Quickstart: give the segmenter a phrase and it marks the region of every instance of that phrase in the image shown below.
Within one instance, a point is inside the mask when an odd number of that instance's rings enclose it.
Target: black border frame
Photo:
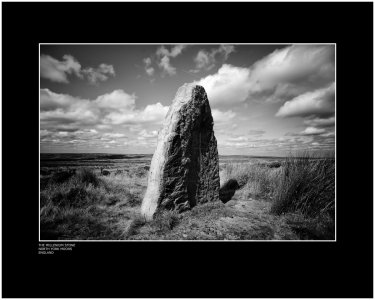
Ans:
[[[373,297],[373,52],[373,3],[335,2],[262,2],[248,3],[210,2],[86,3],[50,3],[2,2],[2,64],[2,140],[2,279],[2,297],[216,297],[258,297]],[[160,41],[186,43],[222,42],[265,43],[336,43],[337,51],[337,243],[266,242],[224,243],[186,243],[182,242],[124,243],[103,242],[91,243],[76,243],[75,250],[51,255],[38,255],[38,188],[39,166],[38,43],[156,43]],[[209,31],[209,36],[202,33]]]

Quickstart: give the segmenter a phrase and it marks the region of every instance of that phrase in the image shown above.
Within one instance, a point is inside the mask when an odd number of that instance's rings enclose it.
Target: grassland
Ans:
[[[231,200],[225,204],[221,202],[201,205],[181,214],[167,211],[150,222],[146,222],[139,214],[140,205],[147,187],[147,177],[151,156],[68,155],[49,155],[41,156],[40,228],[42,240],[207,240],[272,240],[335,239],[334,161],[331,157],[323,159],[307,155],[286,158],[220,157],[220,173],[221,185],[231,179],[237,180],[239,188],[235,191]]]

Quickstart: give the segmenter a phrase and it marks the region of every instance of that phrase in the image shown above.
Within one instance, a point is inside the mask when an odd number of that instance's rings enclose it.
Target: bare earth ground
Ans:
[[[309,226],[310,222],[299,215],[290,213],[279,216],[270,213],[271,200],[250,197],[244,188],[237,190],[231,200],[225,204],[221,202],[208,203],[194,207],[192,210],[179,214],[168,212],[164,215],[150,222],[145,222],[139,214],[142,200],[147,187],[147,168],[151,157],[138,158],[127,160],[91,160],[74,162],[67,160],[57,161],[48,159],[46,164],[41,163],[41,173],[53,172],[62,166],[67,169],[88,166],[94,168],[100,179],[114,190],[110,197],[106,197],[102,200],[78,209],[59,212],[58,217],[47,219],[41,225],[41,240],[54,240],[58,239],[69,240],[290,240],[313,239],[326,239],[323,229]],[[105,166],[112,173],[108,176],[100,175],[100,166]],[[43,181],[52,175],[41,175],[41,186]],[[221,169],[224,162],[232,162],[233,157],[221,163]],[[128,196],[124,197],[122,188],[126,189]],[[264,160],[256,159],[257,163]]]

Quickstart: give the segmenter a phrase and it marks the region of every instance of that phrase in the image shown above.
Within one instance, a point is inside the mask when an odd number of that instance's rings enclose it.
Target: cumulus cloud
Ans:
[[[143,59],[143,61],[145,65],[145,70],[147,74],[147,75],[151,76],[153,75],[155,70],[153,69],[155,68],[151,67],[152,61],[150,57],[146,57],[148,58]]]
[[[224,64],[218,71],[215,75],[209,75],[201,80],[193,82],[204,87],[208,96],[210,103],[213,107],[223,105],[231,106],[236,104],[241,103],[246,100],[250,88],[250,84],[248,80],[250,72],[248,68],[236,67],[228,64]]]
[[[176,68],[171,65],[170,62],[170,58],[167,56],[163,56],[158,64],[160,68],[164,70],[168,75],[172,75],[176,74]]]
[[[179,55],[186,46],[187,45],[176,45],[169,50],[164,46],[159,47],[156,52],[156,55],[159,56],[175,57]]]
[[[61,127],[68,124],[78,127],[73,123],[78,123],[88,125],[97,123],[100,117],[98,111],[89,100],[77,98],[64,94],[58,94],[53,92],[48,89],[40,89],[40,118],[41,124],[48,123],[54,126],[57,125]]]
[[[103,122],[107,124],[119,125],[120,124],[126,124],[149,123],[159,123],[159,124],[163,121],[165,116],[168,111],[169,107],[165,106],[158,102],[159,103],[148,105],[142,110],[134,110],[136,109],[114,111],[110,113],[104,118]]]
[[[281,117],[328,117],[333,115],[335,111],[335,87],[333,83],[330,86],[310,92],[305,93],[296,97],[291,100],[284,103],[280,108],[276,114],[276,116]]]
[[[63,94],[58,94],[53,92],[48,89],[41,89],[40,92],[40,110],[43,111],[49,111],[58,109],[58,108],[62,109],[68,107],[72,105],[76,102],[78,98],[73,97],[69,95]]]
[[[41,146],[44,151],[67,149],[83,149],[84,152],[88,149],[102,149],[109,144],[111,148],[123,147],[125,141],[125,146],[144,147],[153,147],[156,139],[152,139],[157,135],[157,130],[145,130],[145,128],[154,128],[160,126],[168,110],[168,106],[164,106],[160,103],[150,104],[143,108],[137,108],[135,107],[137,97],[122,90],[114,90],[113,92],[101,95],[94,99],[84,99],[64,94],[55,93],[47,89],[40,89],[41,98],[40,115],[40,138]]]
[[[186,48],[186,45],[178,45],[174,46],[170,49],[168,49],[164,46],[159,47],[156,52],[157,62],[159,68],[163,70],[162,77],[166,74],[170,75],[171,76],[175,74],[176,74],[176,68],[171,65],[170,58],[174,58],[181,54],[184,48]]]
[[[64,94],[55,93],[47,89],[40,89],[40,114],[41,128],[45,129],[54,128],[79,128],[83,126],[94,125],[98,128],[110,128],[111,125],[153,123],[161,123],[165,116],[168,110],[168,106],[164,106],[160,103],[147,105],[144,109],[135,109],[136,96],[128,94],[122,90],[116,90],[110,93],[99,96],[93,100],[79,98]]]
[[[48,55],[42,54],[40,57],[40,76],[43,78],[48,79],[54,82],[65,83],[69,83],[68,76],[73,74],[81,79],[86,78],[90,84],[96,84],[101,81],[106,81],[111,76],[115,76],[114,66],[102,63],[96,68],[89,67],[87,68],[82,68],[81,64],[71,55],[64,55],[62,62]]]
[[[69,83],[67,76],[69,74],[74,74],[79,77],[82,77],[81,72],[81,66],[79,62],[75,58],[70,55],[64,55],[62,62],[48,55],[41,54],[40,59],[40,76],[55,82],[65,83]]]
[[[196,65],[196,69],[191,71],[195,73],[197,72],[201,69],[209,70],[213,68],[215,66],[217,57],[221,57],[222,61],[226,61],[230,54],[231,53],[235,51],[235,47],[232,45],[220,45],[220,47],[216,48],[214,48],[210,51],[205,50],[203,49],[199,51],[194,59]]]
[[[286,97],[294,96],[306,91],[315,89],[324,86],[334,81],[335,70],[334,49],[334,45],[293,45],[275,51],[264,58],[256,62],[251,68],[251,73],[250,80],[252,83],[250,94],[255,97],[260,96],[264,93],[266,98],[273,101],[282,100]]]
[[[92,103],[102,110],[106,111],[129,110],[133,110],[133,109],[135,105],[136,98],[135,94],[130,95],[123,91],[124,90],[118,89],[120,90],[115,90],[110,93],[98,96],[94,102]]]
[[[90,67],[82,70],[82,72],[86,77],[90,84],[96,85],[97,83],[101,81],[102,82],[108,80],[110,76],[115,76],[115,72],[113,67],[112,65],[104,64],[100,64],[98,68],[92,68]]]
[[[322,88],[334,82],[335,71],[334,58],[334,45],[292,45],[275,51],[254,63],[251,67],[247,68],[243,67],[238,67],[228,64],[224,64],[215,74],[207,76],[194,83],[202,85],[207,91],[210,101],[217,105],[232,105],[241,103],[247,101],[252,101],[285,102],[302,94]],[[201,64],[203,65],[210,60],[201,55]]]

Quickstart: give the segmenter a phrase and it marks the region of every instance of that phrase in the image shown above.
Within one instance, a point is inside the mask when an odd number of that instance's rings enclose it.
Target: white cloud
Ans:
[[[72,105],[76,102],[78,98],[73,97],[69,95],[63,94],[58,94],[53,92],[48,89],[41,89],[40,92],[40,110],[43,111],[56,110],[54,109],[62,108],[60,109],[66,108]]]
[[[175,74],[176,74],[176,68],[171,65],[170,58],[174,58],[181,54],[184,48],[186,48],[186,45],[175,45],[177,46],[173,46],[169,51],[166,47],[162,46],[157,49],[156,53],[157,59],[157,63],[158,65],[163,71],[162,76],[164,76],[163,74],[167,74],[171,76]]]
[[[131,110],[134,108],[135,104],[136,97],[134,94],[130,95],[120,89],[121,90],[115,90],[110,93],[105,94],[97,97],[97,99],[93,101],[97,106],[98,108],[106,110]]]
[[[160,61],[158,65],[159,65],[159,67],[163,69],[168,75],[172,75],[176,74],[176,68],[171,65],[170,62],[170,58],[167,56],[163,56]]]
[[[250,68],[238,67],[228,64],[224,64],[215,74],[207,76],[194,83],[202,85],[206,90],[210,101],[215,105],[233,105],[241,103],[248,100],[276,102],[280,101],[283,102],[296,97],[304,93],[324,87],[334,82],[334,46],[328,45],[309,45],[311,46],[292,45],[275,51],[254,63]],[[209,56],[201,54],[200,59],[200,65],[206,65],[210,61]]]
[[[312,127],[307,127],[307,128],[299,134],[304,135],[316,135],[320,134],[325,133],[325,129]]]
[[[56,124],[62,124],[73,123],[77,122],[83,124],[94,124],[98,122],[99,116],[97,112],[90,101],[85,99],[76,98],[69,95],[61,94],[54,93],[47,89],[40,89],[40,118],[41,122],[52,122]]]
[[[208,70],[210,70],[213,66],[214,68],[214,61],[212,61],[212,58],[208,52],[204,50],[200,50],[194,60],[196,64],[196,68],[201,69],[201,68],[205,68]],[[199,71],[198,69],[197,72]]]
[[[117,125],[122,124],[126,124],[149,123],[161,123],[164,119],[165,116],[168,111],[169,107],[165,106],[158,102],[157,104],[148,105],[142,110],[134,110],[136,109],[115,111],[108,114],[103,121],[104,123]]]
[[[64,94],[58,94],[46,89],[40,89],[41,99],[40,114],[41,126],[43,129],[54,128],[63,128],[64,125],[73,128],[79,128],[86,125],[94,125],[99,129],[109,129],[113,125],[128,124],[151,123],[158,124],[162,122],[168,110],[168,106],[164,106],[160,103],[151,104],[142,109],[136,109],[135,104],[136,96],[128,94],[122,90],[116,90],[110,93],[99,96],[94,100],[83,99]]]
[[[228,138],[227,141],[232,142],[248,142],[249,140],[250,139],[244,136],[240,136],[238,137]]]
[[[76,75],[80,79],[86,78],[90,84],[96,84],[100,81],[105,81],[111,76],[115,76],[115,72],[113,66],[104,63],[100,64],[98,68],[94,68],[90,67],[82,69],[81,65],[73,56],[69,55],[64,55],[62,62],[48,55],[42,54],[40,57],[40,76],[55,82],[64,83],[69,83],[68,76],[72,74]]]
[[[157,137],[158,133],[159,132],[155,130],[151,131],[148,132],[147,130],[143,129],[139,134],[138,139],[144,139],[153,138]]]
[[[295,45],[276,50],[264,58],[256,62],[251,68],[251,73],[250,80],[252,83],[251,93],[259,93],[269,91],[279,90],[279,97],[282,97],[285,91],[293,87],[304,91],[326,85],[334,80],[334,74],[335,70],[334,61],[334,45]],[[283,85],[289,85],[286,90]]]
[[[220,47],[216,48],[214,48],[209,52],[203,49],[198,52],[196,58],[195,56],[194,60],[196,64],[196,70],[191,71],[195,73],[198,72],[200,68],[201,69],[209,70],[213,68],[215,66],[216,62],[216,58],[218,55],[222,57],[223,61],[226,61],[230,54],[231,53],[235,51],[235,50],[234,46],[230,45],[221,45]]]
[[[145,65],[145,70],[147,74],[147,75],[151,76],[153,75],[155,70],[154,69],[151,65],[152,63],[151,58],[148,57],[143,60],[143,61]]]
[[[159,123],[163,121],[168,111],[169,107],[170,106],[164,106],[159,102],[155,103],[157,104],[153,104],[147,105],[141,114],[140,118],[146,122],[159,122]]]
[[[151,68],[147,68],[146,71],[146,73],[150,76],[152,76],[154,73],[154,69],[152,66]]]
[[[293,117],[326,116],[331,116],[335,111],[335,87],[333,83],[330,86],[310,92],[305,93],[291,100],[284,103],[280,108],[276,114],[276,116],[283,117]]]
[[[89,83],[94,85],[101,81],[106,81],[111,76],[115,76],[115,72],[113,66],[111,65],[104,64],[100,64],[98,68],[94,68],[96,69],[90,67],[82,70],[82,74],[84,74],[87,78],[89,82]]]
[[[236,104],[241,103],[246,100],[250,87],[250,83],[248,82],[249,76],[249,69],[245,68],[237,67],[231,65],[225,64],[218,70],[216,74],[208,76],[195,83],[204,87],[211,105],[212,107],[223,105],[228,105],[232,106]]]
[[[333,116],[334,117],[324,118],[316,118],[304,120],[304,123],[309,126],[318,127],[331,127],[335,125],[335,117]]]
[[[186,48],[186,45],[177,45],[168,50],[166,47],[162,46],[157,49],[156,55],[159,56],[164,56],[173,57],[173,58],[177,56],[181,53],[184,48]]]
[[[69,82],[66,74],[71,74],[73,73],[79,77],[81,77],[80,71],[81,67],[80,63],[76,59],[70,55],[64,55],[62,61],[59,61],[51,56],[42,54],[40,57],[40,73],[41,77],[48,79],[55,82],[65,83]]]

